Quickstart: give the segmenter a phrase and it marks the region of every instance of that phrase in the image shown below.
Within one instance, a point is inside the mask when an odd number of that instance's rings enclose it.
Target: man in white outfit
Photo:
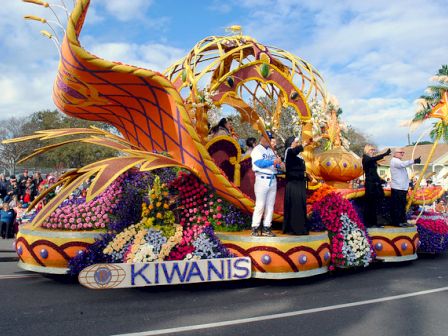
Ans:
[[[396,148],[393,153],[393,157],[390,162],[391,180],[391,217],[393,226],[404,227],[411,226],[413,225],[407,223],[406,216],[406,199],[410,181],[408,175],[406,168],[416,163],[420,163],[421,159],[420,157],[414,160],[402,160],[404,153],[403,148]]]
[[[252,236],[260,236],[260,224],[264,213],[262,235],[270,237],[276,236],[271,232],[271,227],[277,188],[277,183],[276,178],[277,168],[281,163],[281,159],[276,156],[270,145],[269,141],[262,136],[258,145],[251,151],[252,169],[255,174],[255,181],[254,190],[256,201],[252,219]],[[267,132],[269,137],[273,137],[271,133]]]

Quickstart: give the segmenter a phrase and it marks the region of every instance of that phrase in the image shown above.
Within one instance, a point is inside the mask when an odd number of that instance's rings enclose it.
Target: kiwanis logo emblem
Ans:
[[[102,289],[113,288],[118,286],[122,283],[126,276],[125,270],[121,267],[117,265],[113,264],[96,264],[86,268],[80,273],[78,278],[80,283],[85,286],[89,288],[96,289]]]

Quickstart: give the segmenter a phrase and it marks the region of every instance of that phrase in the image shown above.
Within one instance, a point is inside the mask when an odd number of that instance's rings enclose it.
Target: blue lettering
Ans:
[[[175,273],[176,273],[181,283],[184,282],[188,269],[188,264],[185,264],[182,275],[179,269],[179,265],[177,263],[173,263],[172,266],[170,274],[168,274],[168,271],[166,265],[168,264],[163,264],[165,263],[161,264],[166,279],[168,283],[171,283],[174,277]]]
[[[227,270],[228,276],[227,274],[227,279],[231,279],[232,274],[231,263],[231,259],[227,259]]]
[[[191,277],[195,276],[199,276],[202,282],[203,280],[204,282],[204,278],[196,262],[197,261],[193,261],[191,265],[189,273],[187,277],[187,282],[190,282],[191,278]]]
[[[213,271],[217,277],[221,280],[225,279],[224,278],[224,260],[220,260],[221,267],[221,271],[218,270],[215,266],[213,262],[209,260],[207,264],[208,272],[208,281],[212,280],[211,279],[211,271]]]
[[[236,271],[233,275],[233,277],[240,279],[243,279],[248,277],[250,273],[250,271],[248,265],[244,265],[240,266],[240,263],[248,263],[248,260],[246,259],[236,259],[234,263],[234,268],[238,271],[245,271],[243,275],[239,275]]]
[[[156,263],[155,266],[155,283],[158,284],[159,282],[159,263]]]
[[[136,264],[132,264],[131,267],[131,284],[134,285],[135,285],[135,280],[137,276],[141,276],[146,283],[147,284],[151,284],[151,283],[147,277],[143,274],[143,272],[147,267],[148,269],[149,264],[145,264],[141,269],[136,272],[135,271]]]

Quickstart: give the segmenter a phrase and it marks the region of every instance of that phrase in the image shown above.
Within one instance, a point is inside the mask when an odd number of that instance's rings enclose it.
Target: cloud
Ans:
[[[414,109],[412,101],[423,93],[430,78],[446,60],[448,49],[445,32],[448,22],[444,1],[409,0],[404,8],[403,3],[387,0],[367,1],[349,0],[337,1],[315,0],[307,2],[296,0],[231,0],[225,3],[215,0],[204,6],[201,22],[191,25],[186,32],[179,19],[189,14],[183,2],[172,11],[167,7],[165,12],[170,16],[151,16],[160,5],[152,0],[94,0],[91,4],[81,40],[83,46],[100,57],[159,71],[163,71],[171,63],[184,56],[196,33],[198,41],[204,34],[203,30],[212,25],[241,24],[245,34],[251,35],[262,43],[279,47],[295,54],[310,62],[317,68],[324,78],[328,91],[337,97],[344,112],[343,117],[346,122],[370,134],[377,143],[404,144],[407,130],[398,128],[399,120],[412,117]],[[56,50],[50,41],[39,35],[39,30],[48,28],[38,22],[23,21],[23,15],[32,14],[51,19],[51,12],[44,8],[15,1],[4,1],[0,7],[0,47],[0,88],[3,95],[0,104],[0,114],[33,112],[41,108],[53,108],[50,96],[58,59]]]
[[[58,63],[58,52],[52,42],[39,34],[40,30],[52,31],[49,27],[39,22],[24,20],[22,16],[30,14],[45,18],[49,20],[55,20],[53,14],[47,9],[43,7],[22,3],[18,1],[5,1],[0,8],[0,44],[2,52],[0,54],[0,91],[2,95],[0,102],[0,118],[7,118],[13,116],[20,117],[39,110],[55,108],[51,98],[52,86]],[[58,14],[64,16],[63,12],[57,10]]]
[[[232,5],[229,3],[225,3],[221,1],[215,0],[214,0],[211,5],[208,6],[208,9],[211,11],[217,12],[221,14],[225,14],[230,12],[232,9]]]
[[[407,145],[407,140],[408,128],[399,126],[402,121],[409,120],[413,117],[415,108],[414,104],[402,98],[371,98],[369,99],[353,99],[345,101],[345,105],[344,112],[342,116],[343,120],[349,120],[352,126],[373,138],[376,143],[381,147],[396,145]]]
[[[114,43],[93,43],[91,51],[99,57],[113,61],[119,61],[125,63],[160,72],[162,72],[170,65],[182,57],[187,53],[184,50],[167,45],[159,44],[146,44]]]
[[[130,1],[116,0],[101,0],[97,3],[100,4],[105,8],[108,13],[116,18],[121,21],[128,21],[138,19],[143,19],[149,7],[152,5],[153,1],[151,0],[134,0]]]
[[[242,0],[234,3],[243,7],[248,12],[246,22],[241,25],[262,43],[272,43],[297,55],[312,63],[324,77],[329,93],[337,96],[345,113],[343,117],[347,122],[367,131],[378,142],[382,142],[386,139],[397,142],[406,138],[394,139],[386,134],[391,128],[398,127],[397,119],[404,113],[410,118],[414,113],[413,100],[420,95],[429,83],[428,78],[438,70],[441,65],[446,63],[447,46],[445,32],[448,25],[445,4],[440,1],[430,2],[415,0],[408,2],[405,9],[402,3],[385,0],[366,2],[351,0],[330,3],[322,0],[308,2],[288,0],[264,0],[260,2],[253,0]],[[392,126],[384,128],[385,121],[380,116],[387,118],[387,124]],[[377,104],[384,98],[379,111]],[[395,135],[402,135],[407,132],[398,131]],[[396,105],[400,100],[405,105]],[[369,119],[369,123],[361,122]],[[364,112],[360,118],[360,111]]]

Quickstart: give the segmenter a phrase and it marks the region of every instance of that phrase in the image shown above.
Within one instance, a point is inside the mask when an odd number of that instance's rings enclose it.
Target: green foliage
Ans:
[[[448,65],[442,65],[436,74],[434,78],[432,78],[433,83],[429,85],[425,91],[428,93],[419,97],[425,101],[420,111],[418,111],[414,117],[413,121],[419,121],[428,118],[431,112],[433,107],[440,102],[443,92],[448,91],[448,85],[446,81],[446,76],[448,76]],[[445,142],[448,142],[448,125],[445,125],[442,121],[440,122],[434,123],[434,126],[430,134],[430,136],[433,141],[436,139],[441,139]]]
[[[1,139],[9,139],[32,134],[36,131],[63,128],[86,128],[93,126],[116,133],[113,128],[105,124],[98,122],[92,122],[69,117],[55,110],[46,110],[36,112],[28,116],[20,118],[11,118],[1,121],[0,132]],[[81,167],[90,163],[117,155],[116,151],[99,146],[80,143],[74,143],[51,150],[48,152],[37,156],[25,162],[26,166],[40,168],[55,168],[59,169],[68,168],[76,168]],[[4,168],[14,172],[17,161],[30,154],[34,150],[41,147],[75,138],[80,138],[80,136],[68,136],[62,139],[42,141],[28,141],[4,145],[0,145],[0,152],[2,159],[0,165]]]
[[[420,143],[419,141],[418,145],[433,144],[433,142],[429,141],[421,141]],[[417,142],[411,142],[413,143],[407,146],[414,146],[418,143]]]
[[[370,138],[366,135],[351,126],[347,126],[347,132],[344,132],[344,137],[350,142],[350,146],[349,149],[359,156],[362,157],[365,145],[370,144],[374,145],[374,144]]]
[[[39,167],[77,168],[81,167],[99,160],[117,156],[117,152],[111,149],[89,144],[79,143],[73,143],[55,149],[31,159],[28,161],[28,165]],[[103,123],[97,122],[93,122],[75,118],[69,117],[55,110],[53,111],[46,110],[33,113],[30,117],[27,123],[26,128],[32,131],[65,128],[86,128],[93,126],[110,131],[114,129]],[[38,144],[40,147],[55,143],[60,142],[60,138],[56,140],[44,141]],[[79,136],[66,136],[64,140],[79,138]]]

